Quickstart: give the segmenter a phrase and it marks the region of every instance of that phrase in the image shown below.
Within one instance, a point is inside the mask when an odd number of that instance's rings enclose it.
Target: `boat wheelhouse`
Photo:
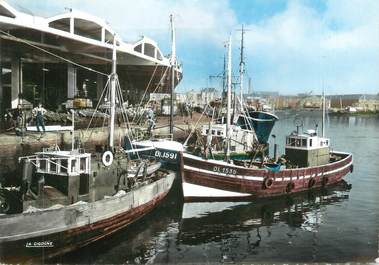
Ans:
[[[286,137],[285,154],[286,159],[293,163],[299,167],[309,167],[323,165],[327,164],[330,160],[330,139],[325,137],[318,136],[316,130],[307,130],[306,132],[301,134],[297,132],[292,133]]]

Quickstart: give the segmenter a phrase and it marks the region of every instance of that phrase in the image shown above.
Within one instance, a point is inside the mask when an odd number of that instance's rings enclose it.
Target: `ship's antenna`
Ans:
[[[114,145],[114,135],[115,115],[115,108],[116,102],[115,98],[117,77],[116,66],[117,68],[117,63],[116,42],[116,37],[114,34],[113,40],[113,44],[112,63],[112,72],[110,78],[111,78],[110,83],[111,83],[110,88],[110,108],[109,129],[109,148],[113,149]]]
[[[230,157],[230,122],[231,116],[230,118],[231,96],[231,80],[232,76],[231,71],[231,35],[229,36],[228,55],[228,63],[227,68],[228,72],[227,79],[227,114],[226,133],[226,158],[225,156],[226,161],[229,161]]]
[[[170,98],[171,102],[170,109],[170,133],[173,137],[173,132],[174,104],[174,99],[175,79],[175,75],[176,55],[176,39],[175,34],[174,19],[172,13],[170,16],[171,32],[171,36],[172,46],[170,65],[171,63],[171,89]]]
[[[322,125],[321,123],[322,128],[321,129],[322,137],[325,137],[325,81],[324,79],[325,77],[323,72],[322,79]],[[325,62],[325,56],[321,57],[324,59],[323,61]]]

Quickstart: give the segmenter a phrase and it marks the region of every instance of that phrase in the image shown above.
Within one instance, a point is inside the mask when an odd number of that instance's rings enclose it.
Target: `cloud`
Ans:
[[[248,26],[251,30],[247,35],[247,44],[249,48],[248,61],[256,63],[252,69],[257,71],[254,85],[262,90],[278,90],[284,93],[291,93],[306,92],[312,90],[320,93],[323,81],[329,93],[344,93],[348,91],[358,93],[365,91],[376,94],[379,90],[379,47],[378,20],[379,1],[339,1],[331,0],[326,2],[326,9],[322,12],[309,6],[303,1],[290,1],[284,11],[257,23]]]
[[[237,72],[238,60],[239,32],[235,31],[243,21],[253,21],[247,27],[245,47],[247,68],[247,74],[253,78],[254,88],[260,90],[275,90],[285,94],[290,94],[311,91],[320,92],[323,82],[329,93],[359,93],[363,91],[371,93],[379,93],[379,25],[379,0],[322,0],[318,1],[298,0],[289,0],[286,5],[281,4],[279,8],[270,8],[275,11],[254,20],[247,18],[248,12],[240,12],[236,7],[239,0],[161,0],[127,1],[115,0],[65,0],[57,1],[33,0],[17,0],[18,5],[27,7],[37,14],[52,15],[62,12],[65,7],[71,7],[104,18],[121,36],[124,41],[134,41],[144,34],[156,40],[164,54],[170,53],[169,15],[174,13],[177,30],[177,53],[184,66],[184,78],[180,86],[181,91],[210,85],[208,76],[222,72],[224,51],[223,44],[231,31],[233,34],[233,42],[235,72]],[[247,1],[243,3],[251,5],[251,10],[259,11],[259,2]]]

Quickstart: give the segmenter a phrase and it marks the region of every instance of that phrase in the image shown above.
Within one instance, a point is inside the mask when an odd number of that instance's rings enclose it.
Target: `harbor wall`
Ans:
[[[13,170],[17,167],[17,162],[19,157],[24,156],[31,155],[35,152],[41,151],[44,148],[50,147],[57,144],[62,149],[71,149],[72,137],[71,133],[68,131],[66,132],[59,132],[55,133],[51,132],[43,134],[42,136],[38,133],[28,133],[23,137],[12,134],[0,134],[0,174],[8,171]],[[108,135],[109,133],[107,128],[91,128],[87,130],[75,130],[75,137],[80,139],[82,146],[87,152],[94,152],[96,145],[106,145],[108,140]],[[178,125],[174,130],[174,138],[176,139],[185,137],[188,126],[184,125]],[[119,146],[125,134],[125,128],[120,127],[115,129],[115,146]],[[168,135],[169,131],[169,127],[162,127],[153,131],[155,135],[161,134]]]

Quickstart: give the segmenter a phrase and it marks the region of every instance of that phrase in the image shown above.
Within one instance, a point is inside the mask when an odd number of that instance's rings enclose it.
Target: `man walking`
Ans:
[[[46,109],[43,108],[41,103],[39,103],[37,108],[36,106],[32,111],[33,116],[37,117],[36,118],[36,123],[37,131],[40,132],[40,128],[39,127],[41,126],[43,131],[43,135],[45,133],[44,118],[44,114],[46,113]]]
[[[153,118],[151,117],[149,117],[147,121],[148,126],[147,129],[148,136],[151,137],[152,135],[152,131],[155,127],[155,122]]]

